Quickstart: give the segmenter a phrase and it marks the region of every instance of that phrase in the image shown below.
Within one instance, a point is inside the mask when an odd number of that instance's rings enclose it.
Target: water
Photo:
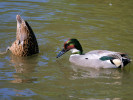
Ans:
[[[91,50],[102,49],[125,52],[129,54],[132,59],[133,57],[133,43],[133,24],[132,20],[133,16],[132,12],[133,12],[132,0],[77,0],[12,0],[0,1],[0,2],[0,50],[1,52],[5,51],[6,47],[10,46],[15,39],[16,33],[16,15],[19,14],[21,15],[23,19],[27,20],[30,25],[35,33],[39,44],[40,52],[39,54],[30,57],[26,57],[22,58],[14,56],[9,52],[6,54],[0,56],[0,100],[66,100],[128,100],[132,100],[133,82],[133,64],[128,65],[124,70],[118,69],[96,69],[84,68],[76,66],[70,64],[68,60],[70,53],[67,53],[60,58],[56,60],[56,56],[62,48],[64,41],[70,38],[77,38],[83,46],[84,52],[87,52]]]

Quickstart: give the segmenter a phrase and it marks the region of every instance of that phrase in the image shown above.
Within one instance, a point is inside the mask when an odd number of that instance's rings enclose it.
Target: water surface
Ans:
[[[72,65],[68,60],[69,58],[70,52],[65,54],[60,58],[56,60],[56,56],[62,48],[64,41],[70,38],[77,38],[81,43],[85,53],[91,50],[102,49],[124,52],[129,54],[132,59],[133,57],[133,24],[132,20],[133,16],[133,1],[131,0],[76,0],[7,0],[0,2],[0,51],[3,52],[5,51],[6,47],[10,46],[15,39],[16,33],[16,15],[19,14],[21,15],[23,19],[27,20],[30,25],[35,33],[39,44],[40,52],[39,54],[28,57],[21,58],[13,55],[9,52],[6,54],[0,56],[0,100],[66,100],[128,100],[132,100],[133,82],[133,64],[126,66],[123,70],[119,69],[96,69],[84,68]]]

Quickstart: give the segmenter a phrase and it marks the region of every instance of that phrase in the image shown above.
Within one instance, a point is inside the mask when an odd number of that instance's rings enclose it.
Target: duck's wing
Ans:
[[[93,58],[98,60],[102,62],[102,63],[107,65],[108,63],[114,65],[118,67],[123,67],[124,66],[123,63],[123,58],[121,54],[122,53],[116,52],[105,50],[93,50],[95,51],[91,51],[86,54],[86,55],[91,56],[92,60]]]
[[[16,37],[19,42],[17,43],[20,44],[20,43],[23,44],[24,40],[26,40],[28,36],[27,36],[29,32],[28,28],[25,21],[19,16],[21,15],[17,15],[16,17],[17,23],[17,31],[16,35],[17,33]]]

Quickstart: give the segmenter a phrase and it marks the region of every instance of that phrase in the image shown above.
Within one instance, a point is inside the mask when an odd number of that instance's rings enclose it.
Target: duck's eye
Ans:
[[[84,58],[87,59],[89,58]]]

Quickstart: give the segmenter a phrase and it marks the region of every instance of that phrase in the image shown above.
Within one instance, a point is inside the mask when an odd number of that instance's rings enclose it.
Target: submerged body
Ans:
[[[17,26],[16,39],[13,43],[11,47],[9,49],[14,55],[19,56],[29,56],[33,54],[35,54],[39,52],[39,49],[38,44],[36,38],[32,29],[29,25],[28,22],[27,22],[22,19],[21,19],[20,15],[17,15],[16,18],[17,22]]]
[[[83,53],[82,47],[77,39],[71,39],[67,41],[64,44],[64,48],[57,56],[57,58],[64,54],[66,52],[70,50],[72,53],[72,55],[70,55],[69,61],[74,64],[80,66],[86,67],[97,68],[121,68],[125,66],[129,63],[130,63],[131,60],[129,59],[128,55],[124,53],[116,52],[105,50],[94,50],[84,54]]]

